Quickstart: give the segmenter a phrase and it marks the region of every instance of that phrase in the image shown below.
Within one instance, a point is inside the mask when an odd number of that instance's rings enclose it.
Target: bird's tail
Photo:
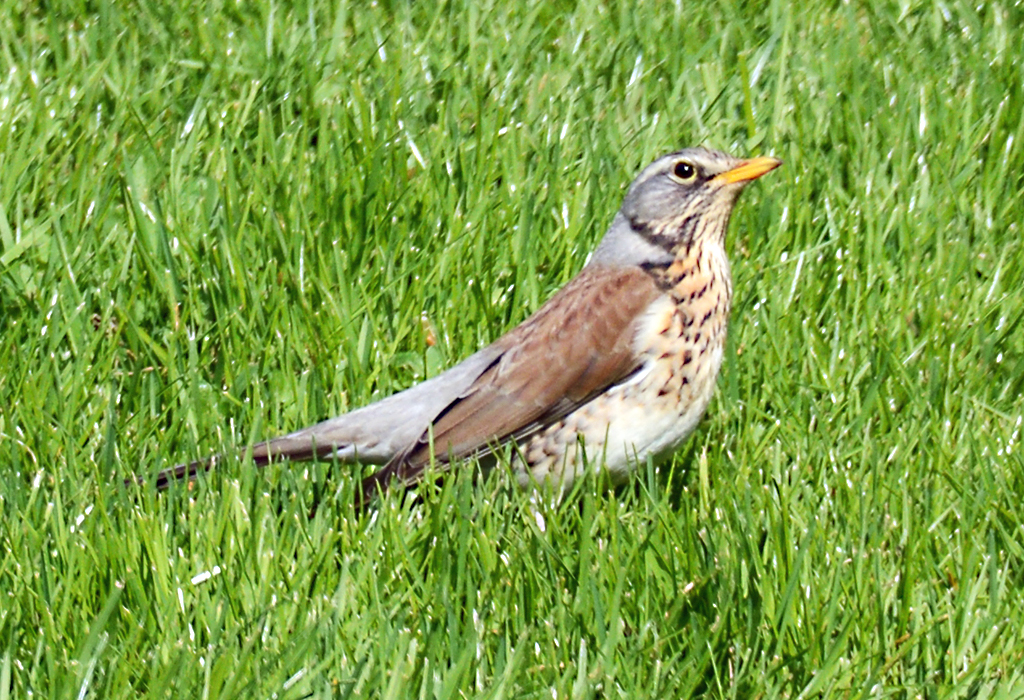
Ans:
[[[281,460],[336,459],[341,462],[354,462],[390,465],[364,483],[364,492],[384,487],[397,474],[390,469],[426,432],[428,427],[447,406],[462,397],[476,379],[501,356],[502,348],[495,344],[478,352],[452,369],[404,391],[359,409],[294,432],[252,446],[252,460],[258,466]],[[157,488],[162,490],[177,482],[191,480],[215,467],[224,457],[219,455],[207,459],[179,465],[159,472],[153,479]],[[129,484],[145,484],[148,480],[145,476],[125,480]]]

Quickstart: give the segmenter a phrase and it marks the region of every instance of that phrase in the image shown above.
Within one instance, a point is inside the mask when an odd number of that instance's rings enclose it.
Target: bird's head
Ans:
[[[781,165],[781,161],[770,157],[760,157],[747,160],[738,159],[721,152],[700,148],[689,148],[661,157],[643,170],[630,186],[619,212],[591,262],[609,264],[638,264],[663,263],[674,258],[678,251],[698,240],[723,241],[730,215],[739,193],[748,183]]]

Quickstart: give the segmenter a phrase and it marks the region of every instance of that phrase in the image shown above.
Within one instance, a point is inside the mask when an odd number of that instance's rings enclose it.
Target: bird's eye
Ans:
[[[688,182],[693,180],[696,175],[696,169],[689,161],[679,161],[674,165],[673,174],[676,179],[681,182]]]

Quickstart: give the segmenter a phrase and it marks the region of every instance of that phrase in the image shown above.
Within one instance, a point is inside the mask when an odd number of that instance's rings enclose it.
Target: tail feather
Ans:
[[[339,461],[389,465],[425,435],[429,426],[446,407],[463,396],[476,379],[501,356],[502,348],[495,344],[483,349],[444,373],[376,403],[297,431],[252,446],[252,460],[258,466],[281,460],[296,461],[333,458]],[[200,473],[210,471],[224,456],[218,455],[207,459],[179,465],[159,472],[154,478],[155,487],[161,491],[181,480],[194,480]],[[379,472],[380,476],[366,487],[387,486],[395,472],[389,466]],[[147,480],[143,477],[125,480],[127,484],[144,484]]]

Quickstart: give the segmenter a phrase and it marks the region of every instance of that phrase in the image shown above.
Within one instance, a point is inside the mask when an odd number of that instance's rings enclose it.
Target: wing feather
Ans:
[[[638,319],[661,293],[651,276],[639,268],[589,266],[546,303],[535,315],[494,343],[501,348],[500,355],[465,392],[438,415],[433,424],[434,453],[440,458],[468,456],[486,450],[490,446],[541,429],[571,412],[611,386],[630,376],[640,365],[633,348]],[[431,456],[427,432],[374,481],[396,476],[405,481],[415,480]]]

